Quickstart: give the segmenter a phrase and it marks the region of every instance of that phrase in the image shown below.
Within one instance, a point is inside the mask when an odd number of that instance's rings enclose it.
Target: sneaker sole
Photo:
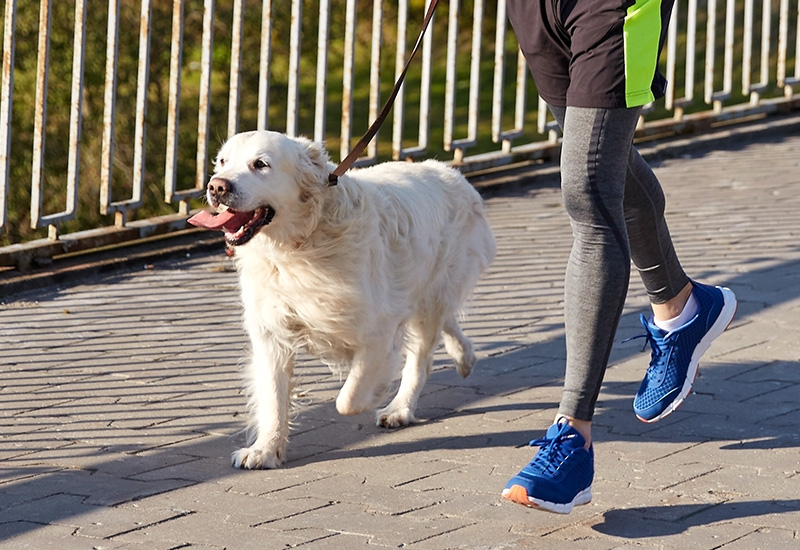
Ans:
[[[502,493],[502,497],[515,503],[531,508],[540,509],[555,513],[566,514],[570,513],[575,506],[584,505],[590,503],[592,498],[591,490],[591,486],[578,493],[574,499],[568,503],[554,503],[528,496],[526,489],[519,485],[514,485],[510,488],[504,489]]]
[[[723,306],[717,319],[710,329],[694,349],[687,372],[687,376],[681,391],[676,399],[659,415],[651,419],[646,419],[637,415],[638,419],[646,423],[653,423],[659,421],[673,412],[681,405],[690,392],[698,373],[699,360],[710,347],[712,342],[722,334],[730,325],[737,311],[737,301],[734,294],[730,289],[723,287],[717,287],[722,292],[724,301]]]

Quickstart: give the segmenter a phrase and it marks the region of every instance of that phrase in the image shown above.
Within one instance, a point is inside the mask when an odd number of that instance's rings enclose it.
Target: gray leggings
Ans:
[[[550,107],[563,133],[561,164],[562,193],[566,209],[570,217],[574,240],[565,275],[565,322],[567,357],[565,381],[559,413],[583,420],[591,421],[627,292],[632,259],[652,303],[663,303],[676,296],[689,281],[677,258],[664,217],[665,199],[659,181],[631,143],[641,108],[602,108]]]

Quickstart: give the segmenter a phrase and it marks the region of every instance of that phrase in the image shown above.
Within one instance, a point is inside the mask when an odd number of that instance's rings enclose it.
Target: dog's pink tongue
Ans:
[[[223,228],[233,232],[237,230],[253,217],[254,212],[238,212],[226,210],[218,214],[213,214],[207,211],[202,211],[188,219],[188,223],[196,226],[214,230],[218,230]]]

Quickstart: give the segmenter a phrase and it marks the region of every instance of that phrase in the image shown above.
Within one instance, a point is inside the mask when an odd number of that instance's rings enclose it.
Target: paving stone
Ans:
[[[138,529],[117,535],[112,539],[115,541],[136,543],[145,545],[170,543],[172,548],[182,546],[189,540],[212,547],[228,548],[233,544],[237,548],[261,548],[267,539],[272,548],[289,548],[307,540],[321,538],[327,534],[322,530],[314,530],[314,532],[299,532],[295,534],[273,531],[266,532],[248,525],[237,524],[227,513],[194,512],[190,514],[177,516],[167,521],[144,526]]]
[[[698,487],[701,491],[710,492],[717,492],[725,495],[754,497],[761,494],[769,493],[773,500],[785,502],[797,502],[798,489],[800,489],[800,478],[794,473],[783,473],[772,475],[768,472],[761,472],[758,468],[730,466],[725,465],[718,468],[702,476],[690,479],[683,483],[676,485],[675,489],[697,493]]]
[[[294,517],[269,523],[265,528],[287,530],[287,524],[291,525],[292,530],[323,527],[331,531],[369,536],[375,544],[397,547],[402,544],[411,545],[455,531],[467,524],[464,520],[444,517],[433,519],[428,518],[420,519],[409,518],[405,515],[381,515],[365,514],[363,506],[344,503],[334,503]]]
[[[4,549],[14,550],[41,549],[70,550],[88,550],[97,547],[102,548],[117,549],[122,547],[114,543],[98,545],[96,540],[82,538],[75,535],[73,527],[53,524],[43,524],[27,521],[21,521],[10,523],[0,523],[0,540],[3,544]]]
[[[797,540],[796,531],[792,529],[777,529],[761,527],[746,535],[741,538],[726,544],[725,550],[758,550],[781,546],[789,548],[797,544]]]

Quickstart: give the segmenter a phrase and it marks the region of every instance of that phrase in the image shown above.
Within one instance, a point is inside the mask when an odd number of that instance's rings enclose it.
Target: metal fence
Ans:
[[[343,157],[376,115],[419,30],[426,5],[423,0],[253,0],[159,0],[109,0],[107,6],[84,0],[56,4],[51,0],[6,0],[0,109],[0,234],[9,244],[0,248],[0,267],[23,269],[58,256],[107,244],[185,229],[189,211],[200,206],[210,158],[223,138],[241,130],[270,128],[327,142],[333,158]],[[416,63],[393,108],[393,117],[370,145],[360,165],[391,158],[438,157],[469,172],[552,155],[558,139],[529,78],[506,17],[505,0],[452,0],[442,3]],[[662,63],[670,84],[666,100],[646,108],[639,134],[657,134],[706,127],[717,122],[799,108],[797,92],[800,81],[800,11],[797,0],[677,0]],[[57,83],[51,57],[55,6],[70,6],[72,70]],[[55,84],[70,92],[57,114],[68,129],[65,167],[59,172],[46,171],[53,135],[50,106]],[[101,95],[92,88],[102,89],[102,117],[91,137],[101,143],[93,149],[88,145],[86,98]],[[155,89],[165,89],[166,116],[156,120],[148,116]],[[135,43],[139,61],[122,77],[120,48]],[[99,56],[105,60],[101,83],[86,81],[87,60]],[[19,28],[20,15],[38,11],[37,28]],[[94,226],[64,230],[94,212]],[[162,206],[154,211],[144,198],[147,193],[158,195]],[[39,43],[18,55],[23,37]],[[154,68],[153,60],[169,58],[164,71]],[[23,221],[33,238],[17,237]],[[29,87],[15,86],[15,76],[24,77]],[[123,86],[136,90],[118,101]],[[123,114],[131,131],[119,131]],[[24,118],[28,125],[15,124],[14,116]],[[105,31],[97,28],[98,17],[105,22]],[[148,164],[148,155],[164,163]],[[156,146],[150,136],[164,136]],[[19,157],[30,161],[20,170]]]

